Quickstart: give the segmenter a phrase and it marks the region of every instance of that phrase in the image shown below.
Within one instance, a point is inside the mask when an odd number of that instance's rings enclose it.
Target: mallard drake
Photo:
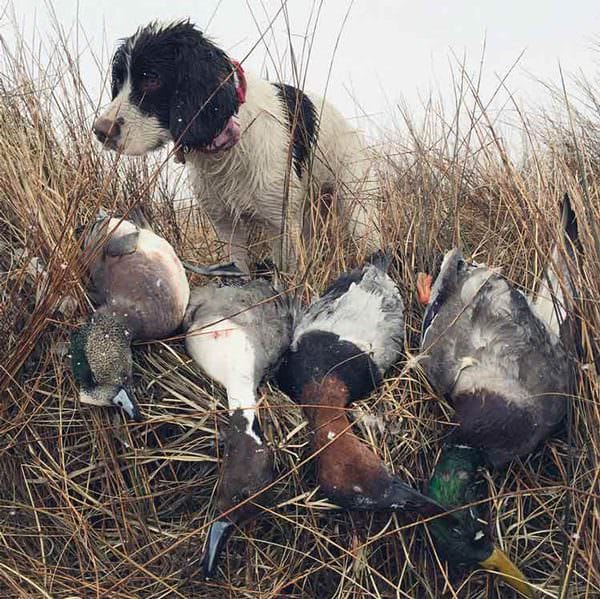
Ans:
[[[290,348],[284,357],[277,378],[282,389],[296,402],[303,406],[311,427],[313,451],[317,454],[318,482],[323,493],[341,507],[360,510],[405,510],[431,514],[440,512],[440,506],[393,475],[379,457],[353,433],[347,415],[347,408],[350,403],[365,396],[380,383],[384,374],[398,359],[402,350],[404,335],[404,306],[399,290],[386,272],[388,260],[380,253],[369,264],[341,276],[330,286],[320,299],[314,300],[298,319]]]
[[[535,302],[528,298],[510,283],[495,269],[482,265],[467,263],[458,249],[451,250],[445,256],[438,276],[428,298],[427,281],[422,274],[418,282],[422,297],[428,300],[423,322],[421,347],[423,367],[428,379],[440,395],[448,399],[455,409],[455,417],[459,425],[457,432],[460,443],[481,448],[490,464],[498,468],[516,457],[530,453],[557,428],[565,414],[568,398],[573,392],[575,378],[572,351],[563,341],[569,324],[569,298],[563,295],[562,284],[566,289],[572,286],[567,267],[556,247],[546,275]],[[569,203],[565,198],[563,213],[564,230],[575,235],[576,225]],[[566,235],[569,248],[575,239]]]
[[[432,519],[429,525],[439,555],[454,566],[471,568],[479,565],[488,570],[498,572],[507,583],[526,597],[533,598],[532,588],[521,571],[493,542],[487,525],[488,517],[486,506],[480,502],[486,497],[486,484],[480,473],[485,463],[485,457],[480,450],[466,446],[451,446],[443,450],[428,485],[428,495],[452,512],[452,518],[447,517]],[[467,508],[457,510],[461,505]]]
[[[150,340],[163,338],[175,332],[181,325],[190,294],[188,282],[182,265],[170,243],[149,229],[146,222],[137,224],[129,220],[109,217],[101,214],[97,220],[82,236],[83,257],[88,267],[91,284],[90,295],[98,306],[86,323],[72,334],[70,352],[73,375],[79,388],[79,396],[82,403],[103,406],[119,406],[134,420],[141,420],[141,413],[131,389],[132,369],[131,343],[135,340]]]
[[[186,346],[188,353],[207,375],[223,386],[226,390],[230,417],[229,425],[225,431],[225,452],[216,499],[217,512],[223,515],[211,525],[202,562],[204,575],[208,577],[214,576],[218,558],[222,548],[236,525],[256,515],[260,508],[255,501],[265,502],[267,498],[261,493],[273,480],[273,454],[263,437],[257,417],[257,388],[269,370],[275,366],[290,343],[292,322],[288,303],[266,279],[257,279],[242,286],[220,286],[214,283],[193,289],[185,318]]]
[[[556,244],[535,302],[528,298],[494,270],[484,265],[468,263],[457,248],[446,254],[436,281],[431,288],[431,278],[420,273],[417,286],[420,298],[427,305],[422,329],[421,362],[427,377],[437,392],[453,405],[458,426],[453,441],[464,446],[446,449],[429,485],[431,495],[448,508],[460,507],[467,500],[476,467],[484,462],[494,467],[501,467],[514,458],[529,454],[560,425],[575,385],[572,314],[573,285],[567,264]],[[507,581],[525,595],[531,596],[518,572],[491,544],[486,532],[473,516],[471,525],[449,529],[441,519],[433,530],[440,552],[454,560],[504,569]],[[567,253],[572,255],[577,237],[576,220],[567,196],[564,198],[562,222]]]

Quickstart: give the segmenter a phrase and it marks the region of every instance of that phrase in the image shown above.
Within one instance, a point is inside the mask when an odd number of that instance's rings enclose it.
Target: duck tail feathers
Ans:
[[[578,257],[581,249],[578,233],[577,218],[570,201],[569,196],[566,192],[562,200],[561,229],[561,238],[554,244],[551,254],[550,260],[539,288],[535,302],[535,306],[539,316],[554,333],[564,341],[567,331],[573,332],[573,304],[575,296],[575,286],[573,274],[578,266]]]

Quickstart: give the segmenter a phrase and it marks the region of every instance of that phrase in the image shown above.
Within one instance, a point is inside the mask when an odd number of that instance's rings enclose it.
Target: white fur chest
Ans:
[[[238,216],[243,214],[269,218],[274,210],[281,211],[281,199],[288,184],[296,191],[301,185],[292,168],[289,183],[287,179],[290,145],[290,135],[287,120],[281,101],[272,85],[266,81],[249,76],[247,101],[239,110],[242,131],[240,143],[230,150],[213,154],[191,152],[186,158],[192,184],[200,202],[210,210],[211,205],[225,205],[230,213]]]

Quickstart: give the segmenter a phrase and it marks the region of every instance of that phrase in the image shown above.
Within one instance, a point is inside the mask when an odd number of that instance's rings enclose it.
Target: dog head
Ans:
[[[100,117],[94,122],[94,134],[106,147],[130,155],[141,155],[161,147],[170,140],[186,151],[193,150],[212,152],[228,149],[239,140],[239,122],[236,115],[240,102],[233,65],[225,53],[214,45],[188,20],[166,25],[151,24],[138,30],[134,35],[122,41],[112,60],[112,101]]]

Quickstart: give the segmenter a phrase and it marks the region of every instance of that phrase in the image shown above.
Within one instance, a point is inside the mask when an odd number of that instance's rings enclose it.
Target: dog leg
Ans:
[[[217,208],[212,202],[210,206],[205,206],[219,240],[225,244],[224,248],[227,260],[231,261],[243,274],[250,274],[249,261],[249,256],[247,247],[249,232],[246,225],[242,219],[237,219],[225,210]]]
[[[286,219],[285,227],[282,235],[282,228],[281,223],[265,223],[265,227],[269,236],[273,239],[272,246],[273,260],[278,269],[283,272],[291,273],[296,270],[298,261],[298,251],[302,233],[298,216],[294,214],[289,214]]]

